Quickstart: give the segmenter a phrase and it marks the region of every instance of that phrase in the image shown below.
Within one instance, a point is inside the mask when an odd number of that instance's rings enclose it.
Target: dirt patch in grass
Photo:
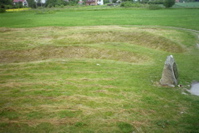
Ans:
[[[135,63],[139,63],[144,61],[148,58],[147,57],[130,52],[126,51],[117,50],[105,49],[100,48],[82,47],[76,46],[60,47],[51,46],[47,47],[39,47],[26,50],[10,50],[0,51],[0,63],[13,63],[24,62],[33,61],[50,59],[55,58],[83,58],[102,59],[112,60],[121,61]]]

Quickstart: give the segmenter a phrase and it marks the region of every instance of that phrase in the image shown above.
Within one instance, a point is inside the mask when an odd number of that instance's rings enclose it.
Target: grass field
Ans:
[[[115,8],[117,9],[112,8],[92,9],[94,10],[89,9],[73,8],[74,9],[68,8],[70,9],[50,10],[37,10],[21,12],[14,12],[10,13],[0,14],[0,27],[30,27],[53,26],[85,26],[108,25],[138,25],[161,26],[170,26],[184,28],[199,30],[199,25],[198,27],[199,19],[198,15],[199,13],[199,9],[169,9],[159,10],[137,9],[127,9]]]
[[[166,133],[197,133],[199,129],[199,97],[188,94],[184,95],[186,87],[194,80],[199,80],[198,74],[199,70],[198,64],[199,60],[199,54],[196,44],[199,43],[198,36],[198,10],[194,9],[177,9],[153,11],[142,9],[111,9],[91,11],[81,9],[61,10],[50,13],[38,13],[37,11],[13,12],[0,14],[0,107],[0,132],[5,133],[45,132],[60,133],[143,133],[157,133],[161,132]],[[173,55],[178,65],[180,77],[180,82],[184,87],[178,87],[172,88],[159,86],[159,83],[165,59],[169,54]]]

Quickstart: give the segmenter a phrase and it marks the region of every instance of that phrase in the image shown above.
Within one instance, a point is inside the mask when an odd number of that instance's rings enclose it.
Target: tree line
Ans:
[[[73,6],[78,4],[79,0],[45,0],[47,1],[43,3],[42,0],[26,0],[28,4],[28,5],[24,5],[33,8],[42,7],[50,7],[48,8],[55,7],[63,7],[69,5]],[[6,9],[17,8],[21,8],[25,6],[23,5],[22,2],[13,3],[13,0],[0,0],[0,9]],[[171,7],[174,3],[175,5],[175,0],[137,0],[136,2],[144,4],[164,4],[166,8],[167,7]],[[125,2],[135,2],[135,0],[104,0],[104,3],[117,3],[119,1],[120,3]],[[199,1],[199,0],[178,0],[181,2],[190,2]],[[86,0],[82,0],[84,5],[86,2]]]

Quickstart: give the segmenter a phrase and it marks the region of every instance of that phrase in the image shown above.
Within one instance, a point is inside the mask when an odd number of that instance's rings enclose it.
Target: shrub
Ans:
[[[78,2],[76,1],[69,1],[69,5],[72,6],[74,6],[78,4]]]
[[[51,9],[43,8],[39,8],[36,10],[36,14],[50,14],[55,13],[55,11]]]
[[[4,5],[0,5],[0,13],[2,13],[6,12],[5,6]]]
[[[163,8],[155,4],[150,4],[148,8],[151,10],[158,10]]]
[[[163,4],[165,2],[162,0],[158,0],[154,1],[148,1],[148,4]]]
[[[124,2],[122,2],[120,6],[123,7],[141,7],[141,4],[140,3],[136,3],[135,1],[135,3],[128,1]]]
[[[55,7],[53,5],[53,4],[51,4],[51,3],[46,6],[49,8]]]
[[[107,6],[114,6],[114,4],[112,3],[108,3]]]
[[[62,5],[60,5],[61,8],[65,8],[64,7],[63,3]]]
[[[2,13],[6,12],[5,8],[0,8],[0,13]]]
[[[5,8],[8,9],[12,9],[14,7],[11,5],[5,5]]]
[[[56,9],[57,8],[61,7],[59,5],[55,5]]]
[[[23,8],[23,6],[22,2],[18,2],[17,5],[18,8]]]
[[[170,8],[171,7],[175,4],[175,0],[165,0],[163,4],[166,8]]]

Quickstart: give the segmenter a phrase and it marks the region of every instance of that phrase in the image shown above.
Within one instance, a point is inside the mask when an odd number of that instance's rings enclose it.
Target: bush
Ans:
[[[79,3],[76,1],[69,1],[69,4],[67,4],[71,6],[75,6]]]
[[[51,4],[51,3],[46,6],[49,8],[55,7],[53,5],[53,4]]]
[[[4,5],[0,5],[0,13],[2,13],[6,12],[5,6]]]
[[[64,7],[63,3],[62,5],[60,5],[61,8],[65,8]]]
[[[17,5],[18,8],[23,8],[23,6],[22,2],[18,2]]]
[[[148,8],[151,10],[158,10],[163,8],[155,4],[150,4]]]
[[[51,9],[39,7],[39,8],[35,10],[36,12],[36,14],[51,14],[55,13],[55,11]]]
[[[108,3],[107,6],[114,6],[114,4],[112,3]]]
[[[175,0],[165,0],[163,4],[166,8],[170,8],[171,7],[175,4]]]
[[[61,7],[59,5],[55,5],[56,9],[57,8]]]
[[[119,5],[122,7],[141,7],[141,4],[136,2],[135,3],[128,1],[124,2],[123,2]]]
[[[148,1],[148,4],[163,4],[165,2],[161,0],[156,0],[158,1]]]
[[[5,8],[8,9],[12,9],[14,7],[11,5],[5,5]]]
[[[6,12],[6,9],[4,8],[0,8],[0,13],[2,13]]]

